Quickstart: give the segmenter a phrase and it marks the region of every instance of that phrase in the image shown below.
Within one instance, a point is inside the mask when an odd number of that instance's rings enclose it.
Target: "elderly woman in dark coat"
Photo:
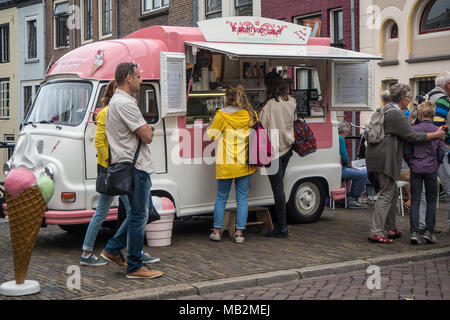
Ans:
[[[415,132],[410,125],[402,111],[406,109],[411,100],[409,85],[403,84],[395,84],[390,89],[390,94],[392,102],[388,105],[382,107],[385,114],[384,119],[384,128],[385,136],[382,141],[376,144],[368,144],[366,152],[366,161],[367,171],[374,174],[380,185],[380,190],[375,207],[372,224],[368,238],[371,242],[388,243],[393,243],[393,239],[400,237],[402,232],[397,229],[396,220],[396,208],[398,196],[398,189],[396,183],[399,177],[403,155],[403,149],[404,141],[415,144],[424,142],[434,139],[444,139],[445,132],[442,127],[438,131],[431,133]],[[388,230],[388,239],[384,235],[384,230]]]

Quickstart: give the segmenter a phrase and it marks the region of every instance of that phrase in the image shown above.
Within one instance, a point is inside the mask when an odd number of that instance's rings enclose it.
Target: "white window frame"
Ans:
[[[38,39],[39,35],[38,30],[39,25],[38,24],[38,17],[39,16],[35,15],[34,16],[30,16],[25,18],[25,62],[28,63],[34,63],[39,62],[38,47],[38,43],[39,43]],[[28,58],[29,54],[29,36],[28,23],[31,21],[36,21],[36,58]]]
[[[342,13],[342,42],[344,42],[344,32],[343,27],[344,29],[343,19],[343,8],[341,7],[339,8],[338,8],[330,10],[330,35],[331,43],[337,43],[336,40],[337,39],[334,39],[335,34],[334,33],[334,14],[339,11],[341,11]]]
[[[51,15],[53,22],[53,36],[54,42],[53,40],[54,46],[54,50],[69,48],[70,48],[70,31],[69,34],[69,42],[67,46],[57,46],[57,41],[56,37],[57,33],[56,31],[57,27],[56,21],[56,17],[54,16],[54,12],[57,4],[65,2],[68,2],[70,6],[70,4],[69,0],[55,0],[53,4],[53,7]]]
[[[81,44],[85,44],[93,42],[93,33],[94,35],[93,20],[94,15],[93,12],[93,4],[95,0],[91,0],[91,15],[92,22],[91,39],[85,40],[85,29],[84,25],[85,19],[85,1],[83,0],[80,1],[81,19]]]
[[[170,6],[170,2],[171,1],[167,0],[169,2],[165,5],[162,4],[163,0],[160,0],[161,4],[160,7],[156,8],[153,8],[153,0],[148,0],[150,3],[150,9],[145,10],[145,1],[147,0],[142,0],[142,14],[145,14],[159,10],[161,10],[169,7]]]
[[[8,111],[8,116],[6,116],[0,115],[0,119],[5,120],[7,120],[11,118],[11,83],[10,79],[6,80],[0,80],[0,110],[4,110],[7,109]],[[5,98],[5,102],[3,99],[4,95],[6,97],[6,92],[9,92],[9,98],[7,101]],[[5,90],[4,87],[7,82],[9,85],[9,90]]]
[[[221,5],[221,9],[222,10],[218,11],[207,12],[207,0],[202,0],[204,1],[205,15],[205,19],[208,19],[208,15],[214,15],[220,12],[221,16],[222,18],[223,16],[223,2]]]
[[[322,11],[318,11],[316,12],[315,12],[299,16],[294,17],[293,21],[294,21],[295,24],[299,24],[299,20],[311,17],[319,16],[320,14],[321,20],[321,32],[323,37],[323,18]]]
[[[110,15],[110,20],[111,32],[105,35],[103,35],[103,31],[102,8],[102,2],[105,0],[98,0],[98,24],[99,38],[100,40],[111,37],[113,32],[113,12],[115,8],[113,6],[113,2],[112,0],[108,0],[110,3],[111,8]]]
[[[22,103],[21,104],[22,106],[19,112],[19,119],[22,119],[19,121],[22,121],[25,117],[25,113],[26,103],[24,94],[25,92],[25,87],[27,87],[31,86],[32,88],[32,93],[31,97],[33,102],[37,94],[36,86],[39,86],[41,81],[25,81],[27,82],[23,82],[21,86],[21,99]]]
[[[15,141],[15,135],[13,134],[4,134],[4,142],[9,143],[14,143]],[[11,158],[13,154],[14,148],[7,148],[5,154],[5,162],[6,162]]]

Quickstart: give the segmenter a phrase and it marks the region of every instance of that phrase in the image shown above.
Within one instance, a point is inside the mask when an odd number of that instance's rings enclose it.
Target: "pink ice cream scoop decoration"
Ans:
[[[24,191],[28,187],[36,185],[37,179],[33,172],[27,169],[23,168],[13,168],[8,175],[5,180],[5,188],[13,198],[17,198],[23,190]]]

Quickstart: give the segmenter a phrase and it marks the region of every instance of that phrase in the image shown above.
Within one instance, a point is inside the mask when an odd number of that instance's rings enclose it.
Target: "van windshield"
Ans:
[[[26,120],[26,123],[52,123],[64,125],[75,126],[79,125],[84,118],[92,91],[92,84],[87,82],[73,82],[60,82],[47,84],[41,87],[34,103],[33,107]]]

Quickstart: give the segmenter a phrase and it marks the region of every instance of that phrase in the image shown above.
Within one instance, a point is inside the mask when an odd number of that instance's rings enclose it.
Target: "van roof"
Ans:
[[[208,44],[199,28],[195,27],[152,26],[134,32],[121,39],[116,39],[100,41],[84,45],[69,52],[63,56],[52,66],[47,75],[48,77],[67,74],[74,75],[84,79],[107,80],[114,79],[115,68],[119,63],[126,62],[133,62],[139,65],[142,79],[160,79],[160,52],[185,52],[185,44],[202,46]],[[329,46],[330,42],[330,38],[316,38],[310,37],[306,46],[300,47],[321,46]],[[252,47],[261,46],[253,44]],[[279,47],[276,45],[268,45],[275,47]],[[292,48],[294,46],[290,45],[288,47]],[[224,42],[223,45],[228,46]]]

